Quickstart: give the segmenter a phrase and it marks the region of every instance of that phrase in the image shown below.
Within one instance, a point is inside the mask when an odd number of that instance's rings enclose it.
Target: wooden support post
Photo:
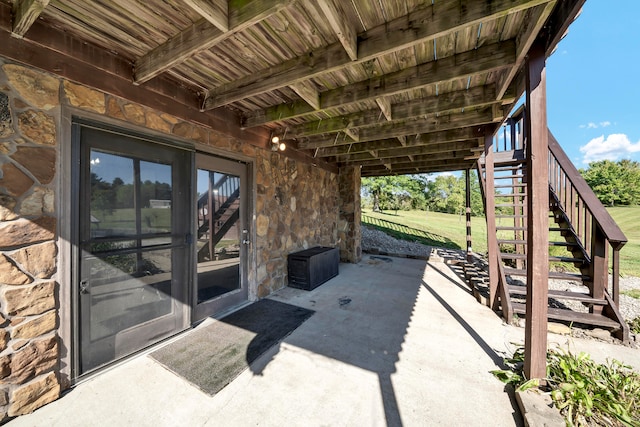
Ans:
[[[471,225],[471,189],[470,178],[471,170],[466,168],[465,182],[466,186],[466,231],[467,253],[467,262],[471,263],[473,261],[472,248]]]
[[[488,304],[493,309],[497,308],[497,291],[499,278],[498,277],[498,249],[496,235],[495,200],[494,163],[493,142],[494,144],[493,132],[488,131],[485,135],[485,214],[487,226],[488,267],[489,271],[489,290],[490,292]]]
[[[619,268],[619,252],[620,248],[616,246],[613,250],[612,265],[612,293],[613,293],[612,297],[617,307],[619,307],[619,275],[620,277]]]
[[[548,210],[549,201],[548,178],[548,135],[546,101],[546,77],[544,44],[538,41],[530,49],[525,69],[526,79],[526,122],[529,138],[526,146],[527,178],[527,285],[524,374],[528,379],[545,378],[546,372],[549,261],[548,256],[549,227]]]
[[[599,224],[592,218],[593,224],[592,228],[591,251],[591,273],[593,282],[592,285],[592,296],[595,298],[600,298],[604,299],[604,294],[608,284],[608,243],[604,234]],[[590,306],[590,313],[602,314],[602,306]]]

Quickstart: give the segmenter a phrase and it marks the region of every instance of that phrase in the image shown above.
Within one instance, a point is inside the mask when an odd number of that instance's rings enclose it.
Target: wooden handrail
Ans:
[[[580,177],[580,173],[575,167],[550,131],[548,140],[549,150],[563,170],[567,178],[591,214],[595,222],[598,223],[607,239],[614,248],[619,250],[628,240],[615,221],[604,207],[593,191],[583,179],[575,179],[575,177]]]

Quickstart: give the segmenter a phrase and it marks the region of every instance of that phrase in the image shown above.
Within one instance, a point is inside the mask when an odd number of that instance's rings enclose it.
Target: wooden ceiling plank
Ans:
[[[293,90],[305,101],[315,110],[320,109],[320,101],[319,92],[312,86],[310,82],[300,82],[290,86],[292,90]]]
[[[357,34],[355,28],[348,22],[345,14],[338,10],[332,0],[318,0],[317,2],[343,47],[350,59],[353,61],[358,60],[357,53],[358,46],[357,41]]]
[[[20,38],[24,36],[29,29],[48,5],[50,0],[14,0],[12,8],[13,21],[12,24],[12,35]]]
[[[391,105],[395,120],[401,120],[451,111],[487,106],[495,102],[496,97],[495,84],[485,86],[478,86],[463,90],[445,93],[431,97],[418,99]],[[289,128],[289,136],[302,137],[343,131],[347,126],[354,127],[367,127],[381,122],[384,118],[379,109],[373,109],[338,117],[309,122],[294,126]],[[514,94],[510,92],[505,95],[509,95],[512,102],[515,98]]]
[[[138,84],[145,82],[176,65],[181,63],[201,51],[209,49],[234,34],[244,30],[256,24],[287,7],[296,0],[253,0],[248,2],[242,2],[241,6],[229,9],[229,31],[224,32],[210,24],[208,20],[204,18],[136,60],[135,67],[134,81]]]
[[[523,23],[524,27],[518,34],[516,41],[516,59],[515,64],[504,73],[499,80],[497,95],[496,99],[501,100],[521,67],[531,46],[537,37],[540,31],[552,12],[556,4],[556,0],[551,0],[547,4],[538,6],[531,10],[531,15],[530,19],[525,19]]]
[[[299,81],[315,78],[323,74],[338,71],[354,64],[361,64],[381,56],[414,46],[457,31],[469,25],[492,20],[508,14],[548,2],[550,0],[495,0],[491,2],[470,2],[462,9],[457,2],[436,2],[404,16],[360,34],[358,38],[358,57],[355,62],[348,56],[340,43],[306,54],[210,90],[204,105],[204,109],[212,109],[263,93],[272,91]]]
[[[419,133],[429,133],[459,128],[486,124],[495,122],[493,109],[488,109],[484,111],[474,111],[455,114],[444,115],[437,117],[430,117],[426,120],[419,121],[413,120],[405,122],[391,122],[373,127],[361,129],[359,135],[359,142],[366,142],[390,138],[396,138],[399,136],[415,135]],[[298,148],[303,149],[311,149],[328,147],[339,145],[349,144],[355,141],[346,140],[344,141],[330,137],[319,137],[305,141],[298,142]],[[410,137],[405,144],[409,144]]]
[[[392,115],[392,107],[390,102],[388,98],[380,97],[375,100],[386,119],[386,120],[391,121],[393,120]]]
[[[513,65],[515,58],[515,45],[512,40],[484,46],[475,50],[461,53],[445,58],[429,62],[382,76],[324,92],[320,94],[321,109],[317,110],[311,109],[307,103],[298,101],[292,103],[282,104],[254,112],[246,116],[244,123],[244,128],[257,126],[282,120],[305,116],[315,111],[323,111],[327,109],[336,108],[375,99],[379,97],[393,95],[466,76],[484,73]]]
[[[227,32],[229,29],[229,15],[228,0],[184,0],[185,3],[222,32]]]

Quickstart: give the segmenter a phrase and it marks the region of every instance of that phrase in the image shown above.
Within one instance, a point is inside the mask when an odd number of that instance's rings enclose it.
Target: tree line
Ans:
[[[417,174],[413,175],[374,177],[362,178],[362,205],[375,211],[424,210],[457,214],[464,213],[466,204],[465,181],[464,173],[459,176],[450,174],[440,175]],[[599,199],[605,206],[634,205],[640,204],[640,162],[628,160],[612,161],[604,160],[590,163],[588,168],[578,170]],[[471,210],[473,216],[484,216],[484,208],[476,172],[472,170],[470,179],[471,189]],[[496,192],[496,203],[500,203],[500,194]]]

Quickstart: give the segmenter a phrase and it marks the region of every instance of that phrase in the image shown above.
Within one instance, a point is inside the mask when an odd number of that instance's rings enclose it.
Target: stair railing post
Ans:
[[[527,284],[524,375],[530,379],[536,378],[543,379],[546,375],[547,329],[548,305],[548,284],[549,262],[548,258],[549,224],[548,214],[549,198],[548,139],[546,102],[546,76],[544,44],[537,40],[530,49],[525,67],[526,81],[526,125],[528,137],[526,147],[527,203]]]
[[[485,215],[487,227],[488,268],[489,272],[489,295],[488,306],[493,309],[497,309],[498,303],[497,297],[498,281],[498,261],[498,251],[496,235],[495,200],[494,167],[494,131],[489,129],[485,131],[485,147],[484,151],[485,161]]]
[[[591,251],[591,276],[593,281],[592,286],[592,297],[601,299],[605,298],[605,291],[608,287],[608,242],[600,225],[592,218],[593,223],[592,228]],[[591,313],[602,314],[602,306],[591,305],[590,310]]]

